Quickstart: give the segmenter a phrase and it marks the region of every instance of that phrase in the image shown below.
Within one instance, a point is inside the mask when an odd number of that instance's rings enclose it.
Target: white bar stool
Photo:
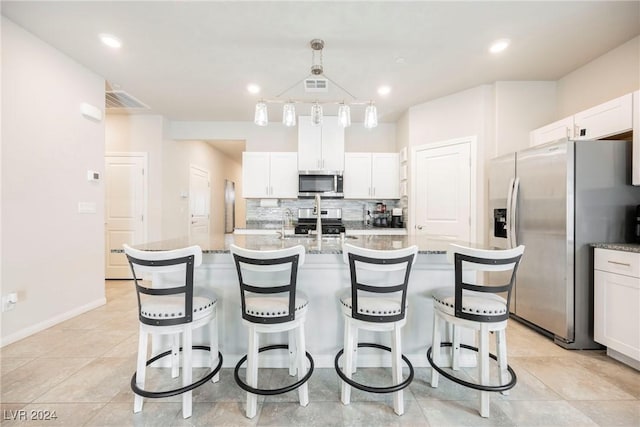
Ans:
[[[361,248],[348,244],[343,244],[343,259],[350,267],[351,289],[339,297],[345,322],[344,341],[344,348],[337,353],[334,364],[337,373],[343,382],[341,397],[343,404],[348,405],[350,400],[351,387],[374,393],[394,393],[393,402],[395,413],[401,416],[404,412],[403,391],[412,381],[414,374],[413,367],[408,359],[401,352],[401,329],[406,322],[407,290],[411,267],[415,263],[418,250],[417,246],[396,250],[374,250]],[[353,381],[352,376],[357,367],[357,350],[360,347],[378,348],[392,353],[392,373],[394,385],[387,387],[372,387]],[[382,332],[387,331],[392,332],[392,344],[391,348],[375,343],[358,343],[358,329]],[[409,375],[403,382],[401,358],[409,368]],[[341,370],[339,366],[339,360],[344,351],[345,360]]]
[[[249,329],[248,353],[236,365],[234,375],[236,383],[247,392],[246,417],[253,418],[257,412],[257,395],[277,395],[297,389],[301,406],[307,406],[309,402],[307,381],[311,377],[314,367],[313,357],[306,351],[304,329],[308,300],[304,294],[297,291],[297,278],[298,268],[304,263],[305,249],[300,245],[285,249],[264,251],[249,250],[231,244],[230,251],[234,258],[239,280],[243,322]],[[289,373],[293,376],[297,373],[298,379],[295,383],[276,389],[258,389],[258,354],[264,351],[289,348]],[[259,348],[259,333],[274,333],[288,331],[288,345],[280,344]],[[239,378],[239,368],[247,360],[246,383]],[[309,369],[304,358],[309,359]]]
[[[504,394],[516,385],[517,379],[516,374],[507,363],[506,332],[507,320],[509,316],[509,301],[517,269],[524,250],[524,246],[506,250],[483,250],[451,244],[447,256],[455,265],[455,285],[436,289],[432,293],[434,308],[433,337],[432,345],[427,352],[427,357],[432,367],[431,386],[438,387],[439,373],[448,379],[466,387],[472,388],[480,391],[480,416],[489,417],[490,411],[489,392],[500,392]],[[465,381],[441,368],[441,347],[452,347],[452,369],[458,370],[459,348],[464,348],[478,352],[479,356],[478,366],[479,384]],[[476,331],[478,348],[460,343],[458,327],[470,328]],[[490,357],[498,362],[500,370],[500,385],[490,385],[489,376],[489,365]],[[484,278],[495,272],[503,272],[501,277],[508,277],[508,283],[499,285],[481,284]],[[441,342],[440,321],[453,326],[453,342]],[[495,332],[496,338],[497,356],[489,353],[489,332]],[[506,299],[499,295],[504,292],[508,293]],[[466,277],[475,278],[468,283]]]
[[[143,405],[143,398],[162,398],[182,394],[182,411],[184,419],[192,415],[192,390],[211,380],[217,383],[223,358],[218,349],[218,338],[216,316],[216,298],[212,293],[206,296],[194,295],[194,269],[202,263],[202,251],[198,245],[170,251],[143,251],[131,248],[126,243],[123,247],[133,274],[137,294],[139,318],[139,343],[137,361],[137,369],[131,380],[131,388],[135,394],[134,403],[134,412],[141,412]],[[157,392],[145,390],[146,367],[156,361],[167,356],[172,356],[172,378],[178,377],[180,350],[182,354],[182,387],[172,390]],[[211,371],[199,380],[192,383],[192,349],[210,351]],[[147,347],[149,333],[161,335],[169,334],[174,335],[172,349],[158,354],[147,361]],[[210,346],[192,344],[192,330],[209,325],[210,338]],[[181,349],[178,342],[182,333],[183,344]],[[147,277],[153,278],[150,282],[143,279]]]

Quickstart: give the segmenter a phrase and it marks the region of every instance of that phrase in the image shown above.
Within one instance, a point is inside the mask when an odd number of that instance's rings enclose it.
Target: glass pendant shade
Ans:
[[[350,126],[351,124],[350,112],[350,108],[349,106],[341,103],[338,109],[338,120],[341,125],[341,126],[345,128]]]
[[[256,125],[261,126],[268,126],[268,114],[267,107],[266,103],[261,101],[256,104],[255,111],[254,121]]]
[[[284,126],[288,127],[292,127],[296,125],[296,118],[295,105],[290,102],[284,104],[283,109],[283,122]]]
[[[323,118],[323,112],[322,107],[319,103],[315,102],[311,107],[311,118],[312,124],[317,126],[322,124]]]
[[[369,129],[377,127],[378,123],[377,113],[377,109],[374,104],[369,104],[366,108],[365,110],[364,125],[365,128]]]

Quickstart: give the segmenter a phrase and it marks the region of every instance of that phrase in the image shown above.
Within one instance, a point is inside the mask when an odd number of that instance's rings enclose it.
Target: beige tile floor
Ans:
[[[339,399],[339,380],[333,369],[316,369],[309,383],[310,404],[305,408],[298,406],[296,392],[259,399],[258,415],[252,421],[244,417],[243,408],[245,395],[234,383],[232,369],[224,369],[219,384],[208,383],[194,391],[193,417],[182,420],[180,397],[146,401],[143,413],[132,413],[133,396],[128,383],[134,369],[137,347],[136,297],[130,282],[109,281],[106,285],[108,303],[104,306],[0,349],[1,425],[6,426],[128,426],[242,426],[246,425],[271,426],[640,426],[640,373],[607,357],[603,351],[565,351],[542,336],[512,320],[508,326],[509,362],[518,374],[518,383],[508,396],[492,395],[490,419],[482,419],[477,412],[477,393],[442,379],[437,390],[429,387],[430,368],[417,368],[414,381],[405,392],[405,414],[400,418],[393,413],[390,396],[365,394],[354,390],[351,406],[343,406]],[[260,379],[260,386],[271,387],[281,384],[287,374],[284,370],[262,369]],[[362,368],[358,374],[364,382],[373,383],[388,374],[388,370]],[[160,375],[151,375],[150,382],[157,386],[167,386]],[[56,413],[56,420],[36,420],[31,417],[45,416],[47,411]],[[460,374],[472,377],[476,374],[470,369]],[[11,420],[24,414],[28,420]]]

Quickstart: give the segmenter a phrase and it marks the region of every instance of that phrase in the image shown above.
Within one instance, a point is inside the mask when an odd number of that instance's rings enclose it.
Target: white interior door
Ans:
[[[467,242],[471,241],[471,146],[470,140],[445,145],[439,144],[432,148],[428,146],[419,147],[415,152],[414,193],[415,230],[416,234],[424,234],[434,238]]]
[[[204,236],[208,236],[210,231],[210,192],[209,173],[208,171],[192,165],[190,167],[189,190],[190,221],[189,228],[189,234],[191,237]]]
[[[146,179],[145,172],[147,160],[145,153],[108,153],[105,157],[105,246],[105,274],[107,279],[123,279],[132,278],[129,265],[123,253],[111,253],[112,249],[121,249],[124,243],[132,245],[143,243],[146,238]]]

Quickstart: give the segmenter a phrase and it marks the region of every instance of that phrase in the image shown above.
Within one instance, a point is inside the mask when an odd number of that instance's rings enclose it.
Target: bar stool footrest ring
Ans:
[[[137,395],[147,398],[163,398],[178,395],[194,389],[202,385],[213,378],[220,370],[222,366],[223,360],[222,354],[218,351],[218,364],[212,371],[198,381],[196,381],[189,385],[179,388],[171,390],[156,392],[141,389],[136,385],[137,372],[134,373],[131,380],[131,390]],[[146,367],[158,360],[171,354],[172,350],[168,350],[153,357],[146,362]],[[205,350],[210,352],[211,350],[210,346],[194,345],[191,349],[198,350]],[[182,347],[180,347],[180,351],[182,351]]]
[[[499,392],[509,390],[515,386],[517,382],[517,376],[511,367],[507,364],[507,369],[512,379],[507,384],[496,386],[478,384],[465,381],[447,372],[434,364],[432,357],[432,347],[430,347],[427,352],[427,358],[432,368],[446,378],[456,383],[466,387],[482,391]],[[464,344],[460,344],[460,347],[477,352],[479,351],[477,347]],[[441,342],[440,347],[452,347],[452,342]],[[493,359],[497,361],[497,356],[490,353],[489,356]]]
[[[399,391],[407,387],[412,381],[414,377],[414,370],[412,364],[406,356],[402,355],[401,356],[409,369],[409,375],[405,380],[398,384],[386,387],[378,387],[368,386],[357,382],[347,377],[340,368],[338,362],[344,351],[343,347],[337,354],[334,361],[334,366],[338,375],[344,382],[357,389],[368,392],[377,393],[390,393]],[[374,343],[358,343],[358,348],[364,347],[381,349],[389,352],[393,351],[389,347]]]
[[[314,370],[314,361],[309,352],[305,352],[306,356],[310,364],[308,371],[304,377],[291,385],[276,389],[263,389],[255,388],[250,386],[240,379],[239,372],[240,367],[247,359],[247,355],[243,356],[236,365],[234,372],[234,378],[239,387],[248,392],[259,395],[266,395],[266,396],[282,394],[296,389],[309,380]],[[260,353],[266,351],[277,349],[288,349],[288,345],[284,344],[276,344],[259,348],[258,352]]]

